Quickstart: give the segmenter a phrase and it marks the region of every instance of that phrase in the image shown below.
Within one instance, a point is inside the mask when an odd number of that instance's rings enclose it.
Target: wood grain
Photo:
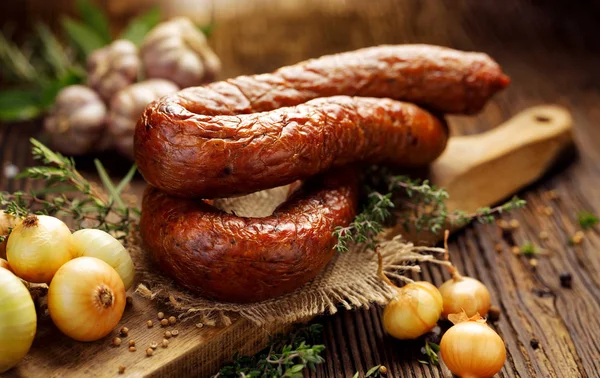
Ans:
[[[491,129],[524,108],[545,103],[556,103],[569,109],[573,115],[578,156],[572,164],[563,167],[522,193],[530,206],[504,219],[516,218],[522,225],[509,237],[503,237],[495,226],[475,224],[451,240],[451,257],[462,273],[482,280],[490,289],[494,303],[502,308],[502,317],[494,326],[506,342],[509,355],[500,377],[595,377],[600,369],[600,347],[596,339],[600,329],[598,314],[600,300],[600,236],[597,229],[587,232],[582,245],[568,246],[568,238],[578,230],[576,212],[583,209],[600,212],[600,126],[600,77],[596,68],[600,65],[600,41],[597,37],[597,22],[600,6],[593,0],[573,2],[560,1],[508,0],[497,2],[438,0],[354,0],[318,1],[314,0],[234,2],[214,0],[214,14],[217,26],[211,42],[225,64],[222,77],[264,72],[311,57],[384,43],[434,43],[462,49],[485,51],[498,60],[513,80],[510,88],[494,99],[480,116],[474,117],[451,117],[451,126],[454,134],[472,134]],[[417,361],[422,340],[401,343],[385,336],[380,321],[381,309],[375,307],[368,310],[340,311],[339,315],[318,319],[325,327],[326,362],[308,377],[349,377],[376,364],[386,364],[392,377],[448,377],[450,373],[443,367],[421,365]],[[37,125],[0,126],[0,159],[22,166],[30,164],[26,138],[37,131]],[[532,271],[527,258],[510,254],[510,246],[530,241],[551,252],[549,257],[540,257],[537,269]],[[95,352],[109,348],[104,340],[84,355],[53,355],[67,365],[77,359],[88,360]],[[435,266],[426,266],[422,277],[438,285],[450,277]],[[206,362],[193,353],[182,376],[197,375]],[[1,190],[23,188],[31,183],[6,179],[0,175]],[[573,274],[573,289],[560,287],[558,274],[564,270]],[[176,339],[163,356],[187,346]],[[137,367],[149,364],[140,351],[135,353]],[[107,376],[115,376],[116,366],[102,365]],[[551,201],[543,194],[552,188],[560,198]],[[546,215],[538,211],[537,206],[549,206],[555,213]],[[551,236],[546,241],[538,237],[543,229]],[[530,343],[533,337],[540,342],[536,350]],[[135,324],[148,319],[127,319]],[[52,342],[59,344],[69,340],[58,338]],[[501,253],[494,250],[497,243],[503,247]],[[123,357],[130,352],[118,351]]]

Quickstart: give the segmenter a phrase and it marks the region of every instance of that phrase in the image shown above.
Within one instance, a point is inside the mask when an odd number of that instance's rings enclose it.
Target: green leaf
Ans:
[[[70,64],[69,60],[61,44],[56,37],[48,27],[48,26],[42,23],[36,23],[36,28],[43,46],[43,56],[45,60],[52,68],[55,74],[60,77],[66,73]]]
[[[0,121],[20,121],[33,119],[39,116],[43,110],[40,105],[39,90],[18,90],[8,90],[0,91]]]
[[[43,109],[47,109],[51,107],[54,103],[56,96],[60,90],[70,85],[79,84],[83,82],[83,74],[73,69],[70,69],[58,78],[50,81],[45,82],[42,86],[41,91],[40,105]]]
[[[353,376],[352,378],[359,378],[359,372],[357,371]]]
[[[68,17],[62,17],[61,22],[63,28],[72,42],[84,55],[86,57],[93,51],[106,45],[104,39],[95,30],[79,21],[74,20]]]
[[[213,24],[212,21],[210,24],[202,26],[198,26],[198,28],[207,38],[211,36],[212,35],[214,31],[216,26],[214,22]]]
[[[17,45],[6,37],[4,33],[0,33],[0,71],[2,71],[3,75],[12,75],[14,78],[27,83],[36,83],[38,78],[37,72],[30,62],[30,60]]]
[[[118,192],[114,186],[111,179],[101,162],[95,158],[94,163],[96,167],[100,178],[103,184],[109,193],[111,197],[112,201],[114,201],[120,209],[126,208]]]
[[[593,213],[589,211],[583,210],[584,211],[580,211],[577,215],[578,219],[578,223],[579,223],[582,229],[587,230],[594,227],[595,225],[599,223],[600,219]]]
[[[422,360],[417,360],[418,362],[425,365],[429,365],[430,364],[426,361]]]
[[[378,371],[381,365],[376,365],[378,366],[374,366],[368,370],[365,376],[366,377],[368,377],[372,375],[377,371]]]
[[[153,8],[132,20],[121,34],[119,38],[122,39],[126,39],[131,41],[135,44],[140,46],[146,34],[160,22],[161,15],[159,7],[153,7]]]
[[[109,22],[105,13],[102,9],[92,2],[88,0],[77,0],[76,4],[84,22],[92,29],[96,32],[99,37],[101,37],[105,44],[110,43],[112,39],[110,31]]]
[[[137,170],[137,166],[134,164],[130,169],[123,179],[120,181],[116,188],[115,187],[116,192],[120,194],[123,190],[130,182],[134,176]]]

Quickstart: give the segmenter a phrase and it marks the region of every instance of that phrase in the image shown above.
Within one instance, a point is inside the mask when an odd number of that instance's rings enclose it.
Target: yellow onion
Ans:
[[[489,291],[483,283],[473,278],[460,276],[456,271],[454,277],[447,281],[438,288],[443,299],[443,307],[442,316],[447,318],[449,314],[454,314],[459,313],[464,310],[468,316],[472,316],[478,313],[483,316],[487,314],[491,305],[491,299]]]
[[[450,314],[449,319],[456,324],[448,330],[441,339],[440,350],[442,359],[451,372],[463,378],[482,378],[491,377],[500,371],[506,359],[506,351],[504,343],[500,336],[486,324],[484,319],[477,314],[469,319],[464,312],[460,314]]]
[[[8,270],[12,272],[12,269],[10,269],[10,264],[9,266],[8,261],[2,258],[0,258],[0,268],[3,268]]]
[[[383,314],[383,324],[386,331],[392,336],[399,339],[414,339],[430,331],[435,327],[442,311],[442,298],[437,288],[428,282],[422,281],[410,283],[397,290],[398,293],[396,297],[392,299],[386,307]]]
[[[51,281],[54,274],[61,266],[72,258],[70,250],[71,242],[71,233],[68,227],[60,220],[54,217],[42,215],[29,215],[14,228],[8,240],[7,249],[7,259],[14,273],[24,280],[35,283],[47,283]]]
[[[33,341],[36,331],[36,322],[37,318],[34,303],[28,290],[19,278],[9,271],[5,269],[0,269],[0,375],[16,365],[28,352]]]
[[[130,288],[133,284],[135,271],[133,262],[128,252],[119,241],[109,234],[101,230],[95,229],[82,229],[72,234],[72,252],[75,258],[85,256],[97,258],[105,262],[115,269],[123,281],[126,290]]]
[[[109,265],[101,260],[91,257],[80,257],[72,260],[63,265],[56,273],[49,287],[48,294],[48,309],[53,322],[64,334],[78,341],[95,341],[109,334],[121,319],[126,303],[126,297],[124,285],[117,272]]]
[[[7,213],[0,209],[0,236],[6,237],[9,233],[11,228],[15,227],[18,222],[18,218],[17,218],[12,215]],[[6,239],[0,243],[0,258],[6,259],[6,247],[7,241]]]

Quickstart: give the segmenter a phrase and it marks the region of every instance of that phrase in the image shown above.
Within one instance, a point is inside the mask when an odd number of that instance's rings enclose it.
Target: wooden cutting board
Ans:
[[[243,354],[253,354],[267,345],[269,335],[286,330],[290,325],[272,324],[260,329],[244,319],[235,320],[230,326],[222,328],[196,328],[193,321],[165,328],[159,327],[156,314],[159,310],[169,314],[168,308],[158,308],[156,303],[134,296],[133,304],[127,308],[120,324],[110,337],[91,343],[78,343],[61,334],[47,317],[38,323],[38,332],[31,351],[19,365],[4,376],[11,377],[67,377],[71,376],[104,377],[118,376],[118,365],[126,366],[125,377],[155,376],[159,377],[210,376],[237,351]],[[553,164],[563,151],[572,145],[572,119],[567,110],[554,106],[539,106],[522,112],[494,130],[478,135],[451,138],[446,151],[431,167],[430,176],[432,183],[447,188],[450,195],[449,209],[460,209],[470,212],[480,207],[492,205],[506,198],[541,177]],[[168,349],[158,348],[152,357],[146,357],[145,350],[152,342],[160,343],[166,329],[179,329],[179,336],[170,339]],[[119,348],[111,346],[112,339],[123,325],[129,328],[129,336]],[[127,343],[130,339],[136,341],[137,351],[129,353]],[[150,329],[145,324],[150,319],[156,324]],[[435,240],[436,235],[429,235],[430,240]]]

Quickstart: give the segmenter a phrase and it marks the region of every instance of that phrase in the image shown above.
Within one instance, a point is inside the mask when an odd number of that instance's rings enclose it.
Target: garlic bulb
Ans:
[[[477,314],[469,319],[464,312],[460,314],[452,314],[448,317],[454,324],[443,336],[440,343],[440,350],[442,359],[451,372],[463,378],[484,378],[491,377],[500,371],[506,359],[506,349],[503,341],[497,333],[486,324],[484,319]]]
[[[81,85],[72,85],[61,90],[56,97],[54,106],[50,114],[45,118],[44,129],[50,138],[50,142],[53,147],[63,153],[71,155],[80,155],[101,150],[107,146],[101,142],[104,133],[107,111],[106,106],[97,94],[89,88]]]
[[[33,341],[36,331],[37,318],[34,303],[28,290],[19,278],[6,269],[0,269],[0,375],[16,365],[28,352]]]
[[[113,96],[110,106],[109,121],[109,132],[113,137],[113,143],[120,153],[133,159],[133,138],[136,124],[146,106],[151,102],[165,95],[175,92],[179,89],[175,84],[167,80],[159,79],[152,79],[131,85],[123,89]]]
[[[123,281],[126,290],[130,288],[133,284],[135,271],[133,262],[129,253],[118,240],[109,234],[101,230],[95,229],[82,229],[73,233],[72,238],[72,252],[75,258],[85,256],[97,258],[105,262],[115,269]]]
[[[12,215],[4,212],[3,210],[0,210],[0,236],[6,237],[9,233],[10,229],[15,227],[18,222],[18,219]],[[6,257],[6,250],[7,238],[2,242],[0,242],[0,258],[5,259]]]
[[[219,59],[209,46],[203,33],[187,18],[177,18],[161,23],[151,30],[145,38],[141,47],[141,58],[148,78],[163,78],[173,81],[182,88],[199,85],[213,80],[220,70],[221,65]]]
[[[383,316],[383,324],[386,331],[392,336],[399,339],[414,339],[428,332],[435,327],[442,311],[442,298],[437,288],[428,282],[422,281],[410,283],[401,288],[397,289],[398,295],[389,302],[384,311]]]
[[[137,48],[131,41],[125,40],[116,40],[106,47],[96,50],[89,55],[87,60],[88,80],[88,84],[92,89],[96,90],[105,101],[109,102],[113,95],[120,90],[133,83],[137,80],[140,64]]]

